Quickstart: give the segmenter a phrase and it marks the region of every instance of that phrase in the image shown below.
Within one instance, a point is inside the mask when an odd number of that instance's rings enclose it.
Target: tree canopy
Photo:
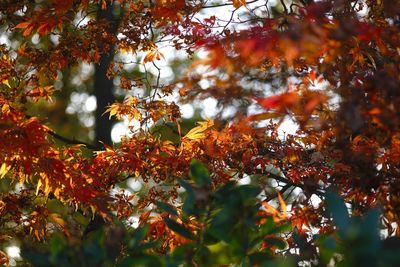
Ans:
[[[151,0],[1,0],[0,8],[0,264],[28,266],[400,266],[400,65],[400,2],[388,0],[281,0],[277,1]],[[110,138],[111,129],[125,123],[127,133],[119,140]],[[19,248],[21,255],[13,257],[7,251],[10,247]],[[194,110],[194,115],[185,114],[185,106]],[[213,109],[206,104],[217,103]]]

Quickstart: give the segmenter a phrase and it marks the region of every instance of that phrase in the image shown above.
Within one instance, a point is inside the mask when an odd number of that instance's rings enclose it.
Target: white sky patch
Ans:
[[[356,8],[356,10],[358,10],[361,5],[362,5],[362,9],[356,12],[358,16],[363,18],[367,16],[369,12],[369,9],[367,4],[365,2],[367,1],[362,1],[362,3],[357,3]]]
[[[242,177],[244,178],[239,179],[238,182],[239,185],[246,185],[251,183],[251,179],[249,175],[246,174]]]
[[[229,106],[225,108],[222,111],[222,116],[223,118],[227,118],[235,114],[236,112],[237,114],[237,109],[235,107]]]
[[[81,72],[80,70],[81,78],[81,79],[86,80],[90,78],[93,75],[94,71],[94,65],[92,62],[91,64],[87,63],[82,63],[80,67],[81,67]]]
[[[291,120],[287,118],[286,118],[279,127],[278,132],[279,137],[283,138],[287,135],[289,134],[294,135],[299,128],[300,127]]]
[[[173,78],[174,73],[173,73],[172,69],[168,66],[164,66],[166,67],[163,67],[162,71],[160,71],[160,78],[166,80],[164,79],[169,79]]]
[[[112,129],[111,134],[112,141],[115,143],[117,143],[121,142],[122,137],[128,134],[128,129],[124,122],[119,122],[115,124]]]
[[[114,143],[118,143],[122,141],[122,137],[129,136],[127,137],[132,136],[133,132],[139,130],[141,126],[139,121],[134,120],[130,121],[126,118],[124,120],[116,123],[113,127],[111,133],[111,138]],[[151,127],[152,123],[148,123],[148,127]]]
[[[37,33],[33,35],[31,39],[32,43],[35,45],[39,44],[40,40],[39,33],[38,35]]]
[[[322,201],[320,197],[314,194],[313,194],[310,199],[311,203],[312,204],[314,208],[317,208]]]
[[[9,47],[11,44],[9,39],[7,35],[3,34],[0,36],[0,44],[3,44]]]
[[[20,258],[20,248],[16,246],[8,246],[10,247],[6,247],[5,252],[6,250],[7,255],[11,258]]]
[[[50,34],[50,39],[53,43],[54,45],[58,45],[59,43],[60,36],[58,35],[56,35],[52,34],[51,36]]]
[[[84,107],[84,111],[88,112],[92,112],[96,110],[97,106],[97,101],[95,96],[88,96],[85,102]]]
[[[140,191],[140,190],[142,187],[143,186],[141,181],[140,181],[136,179],[129,179],[127,182],[128,187],[134,191]]]
[[[217,110],[217,100],[216,100],[213,98],[206,98],[201,105],[202,109],[202,115],[205,117],[212,117],[216,114]]]
[[[94,116],[86,115],[82,117],[80,117],[80,121],[84,126],[89,128],[90,127],[94,126],[95,124],[95,120]]]
[[[70,96],[70,103],[67,108],[66,111],[68,114],[73,114],[79,112],[83,106],[84,106],[86,101],[89,96],[87,93],[72,92]]]
[[[203,79],[199,81],[199,84],[202,89],[205,89],[209,87],[210,85],[211,87],[211,85],[210,81],[206,80],[207,79]],[[207,70],[208,69],[204,68],[204,72],[207,73]]]
[[[75,17],[74,21],[74,24],[77,26],[83,26],[87,25],[90,20],[90,19],[87,15],[86,13],[81,12]]]
[[[189,119],[189,118],[193,117],[194,113],[194,109],[192,105],[188,104],[185,104],[180,107],[180,110],[183,118]]]
[[[127,221],[130,226],[134,228],[138,228],[139,226],[139,217],[135,216],[130,216],[132,217],[129,217]]]

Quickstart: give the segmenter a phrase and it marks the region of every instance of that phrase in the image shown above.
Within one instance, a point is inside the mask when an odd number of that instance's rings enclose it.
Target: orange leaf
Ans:
[[[275,112],[264,112],[266,113],[262,113],[249,116],[248,119],[250,121],[258,121],[272,119],[278,118],[282,116],[283,114]]]
[[[300,99],[299,95],[297,93],[293,92],[287,92],[289,93],[285,93],[268,97],[266,98],[260,98],[256,99],[257,103],[267,110],[270,109],[275,109],[281,111],[282,111],[286,108],[289,108],[295,105]]]
[[[47,32],[51,30],[51,25],[48,23],[44,23],[42,24],[38,27],[37,32],[40,33],[38,34],[42,36]]]
[[[161,60],[159,59],[164,58],[164,55],[156,49],[152,51],[151,51],[148,53],[146,55],[143,60],[144,63],[151,62],[157,60]]]
[[[146,54],[143,60],[144,63],[150,62],[154,60],[155,56],[155,51],[150,51],[150,52]]]
[[[235,8],[239,8],[246,5],[246,0],[232,0],[233,4],[233,5]]]
[[[25,21],[27,22],[22,22],[15,26],[15,28],[19,29],[23,29],[27,28],[30,24],[31,22],[29,21]]]
[[[316,72],[313,68],[313,71],[312,69],[309,75],[309,77],[312,83],[314,83],[314,82],[316,78]]]
[[[313,112],[316,107],[326,101],[327,99],[326,95],[320,93],[316,93],[312,95],[306,104],[304,108],[307,113],[309,113]]]
[[[30,26],[23,31],[23,36],[26,37],[30,35],[33,29],[33,26]]]

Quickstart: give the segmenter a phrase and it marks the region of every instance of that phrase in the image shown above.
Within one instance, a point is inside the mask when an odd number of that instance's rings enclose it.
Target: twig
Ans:
[[[233,5],[233,1],[232,3],[228,3],[215,5],[207,6],[202,7],[202,9],[207,8],[213,8],[227,6],[231,6]],[[249,4],[257,2],[259,0],[252,0],[254,1],[250,1],[245,3],[246,5]]]
[[[266,197],[263,201],[268,202],[274,199],[278,196],[278,192],[275,193],[274,193]],[[286,184],[286,185],[282,187],[282,188],[279,192],[282,195],[291,187],[293,186],[289,184]]]
[[[280,0],[280,2],[282,5],[284,9],[284,13],[287,14],[288,14],[288,8],[287,8],[285,3],[284,0]]]
[[[97,150],[98,148],[98,147],[92,144],[86,143],[86,142],[74,139],[70,139],[62,136],[50,130],[49,129],[48,134],[61,141],[68,144],[80,144],[84,145],[89,149],[93,150]]]
[[[271,178],[284,183],[288,185],[300,188],[304,190],[305,188],[306,190],[306,185],[299,183],[295,183],[288,179],[284,177],[268,172],[266,172],[258,169],[254,172],[257,174],[265,175],[267,178]],[[318,188],[315,188],[315,192],[312,192],[322,197],[325,195],[325,192]]]

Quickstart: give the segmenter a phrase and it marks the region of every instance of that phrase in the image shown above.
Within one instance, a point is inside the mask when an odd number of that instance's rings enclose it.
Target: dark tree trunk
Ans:
[[[99,148],[103,147],[100,141],[108,145],[112,145],[111,134],[113,123],[106,114],[104,114],[107,106],[114,102],[113,87],[114,89],[113,80],[107,77],[107,70],[114,56],[114,48],[112,45],[108,52],[102,54],[100,61],[95,67],[94,82],[94,94],[97,100],[97,104],[95,126],[95,138],[96,144]],[[116,20],[113,14],[113,5],[107,5],[107,8],[103,10],[100,7],[97,16],[98,20],[105,20],[109,22],[108,32],[109,32],[111,36],[115,35],[118,27]]]
[[[95,119],[95,144],[99,150],[103,148],[103,144],[112,145],[111,132],[113,124],[113,120],[110,120],[108,115],[104,113],[108,105],[112,104],[114,101],[114,96],[113,91],[114,87],[113,80],[107,77],[107,71],[112,60],[113,60],[115,48],[112,45],[109,50],[101,55],[100,62],[95,66],[94,83],[94,94],[96,98],[97,104]],[[114,4],[106,6],[108,7],[103,10],[100,6],[97,15],[97,20],[105,20],[109,22],[108,33],[112,36],[116,36],[118,25],[118,21],[113,14]],[[84,236],[103,227],[105,223],[104,219],[99,214],[95,214],[94,218],[88,224],[84,231]]]

